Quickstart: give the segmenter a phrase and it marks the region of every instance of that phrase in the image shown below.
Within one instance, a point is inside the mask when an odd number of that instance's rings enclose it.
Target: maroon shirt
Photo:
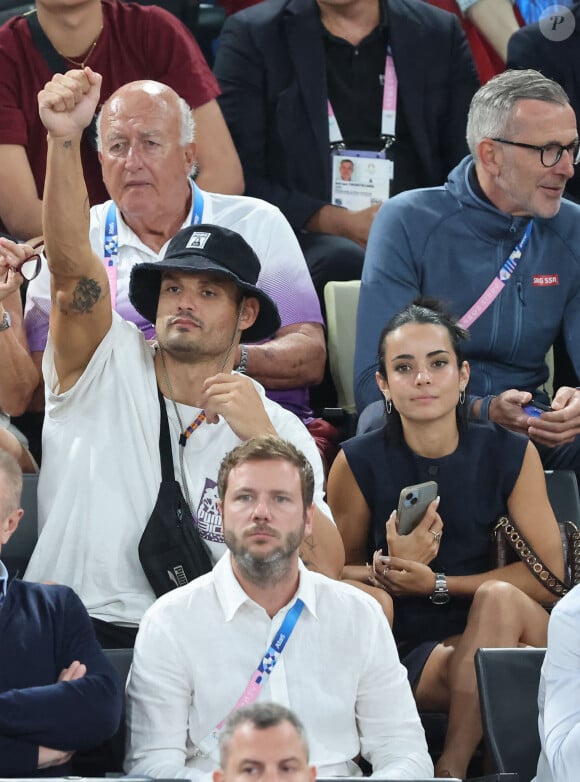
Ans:
[[[95,48],[86,64],[102,76],[101,104],[123,84],[140,79],[152,79],[169,85],[194,109],[216,98],[219,88],[192,34],[177,18],[159,7],[120,2],[116,0],[102,0],[104,26]],[[0,27],[0,143],[25,146],[40,198],[43,194],[47,150],[46,133],[38,114],[37,94],[52,77],[49,67],[33,43],[27,22],[21,15]],[[108,200],[96,151],[88,142],[83,139],[82,160],[91,205]]]

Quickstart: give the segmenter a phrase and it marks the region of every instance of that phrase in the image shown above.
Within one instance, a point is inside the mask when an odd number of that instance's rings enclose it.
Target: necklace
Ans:
[[[56,50],[59,55],[65,60],[69,63],[80,69],[84,69],[95,48],[97,44],[103,29],[103,24],[101,27],[97,35],[91,44],[86,52],[82,61],[78,61],[74,59],[67,56],[58,50]]]
[[[187,428],[184,428],[183,422],[177,406],[171,382],[168,374],[163,347],[159,347],[164,378],[170,397],[181,431],[179,441],[179,460],[181,477],[186,499],[191,514],[192,506],[187,483],[187,479],[184,467],[184,451],[188,439],[195,430],[205,421],[206,417],[205,410],[201,410],[199,414],[191,423]]]

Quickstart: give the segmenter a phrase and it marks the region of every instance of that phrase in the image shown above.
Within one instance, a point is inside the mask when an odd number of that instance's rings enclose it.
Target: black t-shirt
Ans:
[[[328,96],[343,137],[342,141],[347,149],[378,151],[385,147],[385,141],[381,136],[381,125],[384,73],[389,40],[385,9],[381,4],[381,23],[356,46],[322,28],[325,53]],[[419,157],[413,143],[398,91],[395,140],[385,156],[394,161],[394,179],[391,186],[391,195],[425,185]]]

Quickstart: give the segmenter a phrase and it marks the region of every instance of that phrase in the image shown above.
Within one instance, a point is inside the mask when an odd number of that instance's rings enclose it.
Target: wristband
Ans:
[[[479,410],[479,414],[477,418],[474,418],[474,420],[478,420],[482,422],[486,422],[490,420],[489,415],[489,411],[490,405],[492,401],[495,397],[495,395],[488,395],[481,398],[481,402]],[[473,404],[470,412],[471,413],[473,409]],[[474,400],[474,402],[478,400]]]

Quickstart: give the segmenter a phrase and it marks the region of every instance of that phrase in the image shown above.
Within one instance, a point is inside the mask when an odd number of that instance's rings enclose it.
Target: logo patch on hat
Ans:
[[[185,247],[203,249],[212,233],[206,232],[197,231],[192,233]]]

